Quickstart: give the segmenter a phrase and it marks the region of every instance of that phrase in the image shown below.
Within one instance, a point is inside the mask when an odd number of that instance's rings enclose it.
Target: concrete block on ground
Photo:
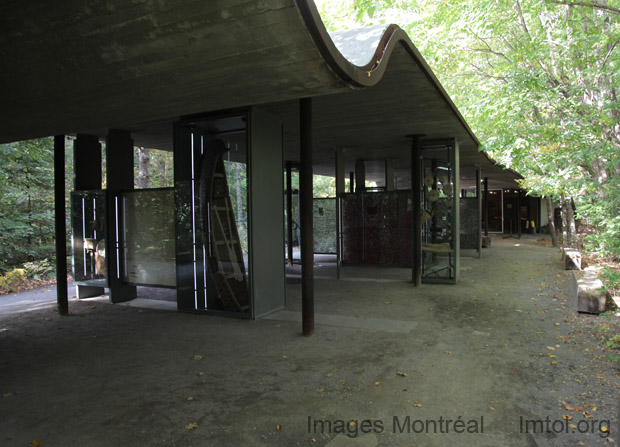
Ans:
[[[590,271],[572,271],[573,293],[573,301],[575,309],[579,312],[585,313],[598,314],[605,311],[606,299],[606,294],[602,289],[603,285],[602,281],[598,278],[594,272]]]
[[[574,249],[563,249],[563,259],[565,267],[565,270],[581,270],[581,264],[582,266],[581,258],[581,254],[578,250]]]
[[[482,239],[482,247],[485,248],[490,247],[491,245],[491,236],[484,236],[483,234]]]

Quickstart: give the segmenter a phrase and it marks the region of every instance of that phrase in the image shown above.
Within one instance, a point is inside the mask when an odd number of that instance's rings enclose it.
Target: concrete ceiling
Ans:
[[[422,134],[431,139],[456,138],[461,148],[462,176],[466,185],[474,176],[478,165],[494,187],[513,187],[518,174],[500,168],[479,152],[477,139],[407,35],[396,26],[349,31],[328,35],[311,0],[138,0],[134,1],[66,0],[62,2],[35,0],[28,2],[9,1],[0,3],[0,55],[8,69],[0,71],[0,91],[6,105],[0,112],[0,143],[58,134],[88,133],[104,136],[109,128],[130,129],[137,145],[167,149],[172,147],[172,124],[183,115],[255,105],[281,118],[284,124],[285,159],[298,160],[298,98],[313,96],[315,172],[333,176],[334,150],[342,149],[347,170],[351,170],[356,159],[378,160],[392,159],[399,172],[406,173],[409,165],[409,141],[405,135]]]

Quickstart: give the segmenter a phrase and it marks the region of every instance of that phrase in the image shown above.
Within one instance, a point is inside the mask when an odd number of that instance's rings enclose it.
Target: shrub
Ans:
[[[1,276],[0,277],[0,293],[16,292],[19,286],[27,281],[26,270],[22,268],[14,268],[14,269]]]
[[[45,277],[50,278],[55,278],[55,269],[54,260],[47,258],[41,260],[23,263],[25,264],[23,266],[26,271],[27,277],[37,280]]]

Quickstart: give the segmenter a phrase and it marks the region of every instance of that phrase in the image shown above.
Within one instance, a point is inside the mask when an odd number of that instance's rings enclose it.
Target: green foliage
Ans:
[[[21,268],[16,268],[3,275],[0,275],[0,293],[5,293],[16,292],[19,286],[25,282],[27,278],[26,275],[26,270]]]
[[[398,23],[408,32],[482,142],[484,150],[499,162],[520,172],[526,178],[521,185],[533,193],[558,198],[573,198],[579,216],[595,227],[597,232],[588,239],[589,248],[610,257],[620,257],[620,108],[616,88],[620,79],[620,2],[613,0],[604,3],[612,9],[599,7],[593,2],[568,6],[563,1],[521,0],[506,2],[494,0],[457,0],[446,2],[431,0],[345,0],[339,3],[327,2],[319,6],[331,29],[351,27],[353,21],[371,25],[389,22]]]
[[[606,345],[610,348],[616,350],[620,349],[620,335],[616,335],[606,340]],[[616,355],[612,353],[607,353],[606,356],[608,359],[616,363],[620,363],[620,355]]]
[[[55,270],[55,264],[54,259],[47,258],[43,259],[30,262],[27,262],[23,265],[27,278],[31,278],[36,280],[44,278],[55,278],[56,275]]]
[[[6,269],[40,257],[47,257],[53,254],[54,223],[53,202],[53,140],[48,138],[0,145],[0,258],[3,263],[0,268]]]
[[[617,292],[620,292],[620,270],[609,267],[605,267],[600,275],[602,280],[604,284],[605,290],[611,294],[617,294]]]

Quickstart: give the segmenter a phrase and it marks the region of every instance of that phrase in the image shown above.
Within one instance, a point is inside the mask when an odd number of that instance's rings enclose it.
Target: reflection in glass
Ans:
[[[175,147],[176,224],[177,228],[176,249],[177,291],[179,309],[194,311],[216,311],[250,314],[248,252],[248,209],[247,146],[246,115],[208,118],[177,126],[177,140]]]
[[[79,285],[88,285],[102,287],[107,287],[106,247],[105,234],[106,210],[106,193],[102,189],[92,191],[72,191],[71,197],[72,258],[73,262],[73,272],[74,282]]]
[[[422,225],[422,249],[423,253],[422,272],[423,280],[452,281],[456,279],[455,262],[455,240],[454,235],[456,202],[458,193],[454,188],[452,164],[452,153],[454,149],[447,147],[424,151],[422,189],[423,196]]]
[[[123,193],[122,198],[124,214],[124,264],[123,280],[129,283],[143,285],[176,287],[175,258],[174,197],[174,189],[162,189],[139,190]]]

